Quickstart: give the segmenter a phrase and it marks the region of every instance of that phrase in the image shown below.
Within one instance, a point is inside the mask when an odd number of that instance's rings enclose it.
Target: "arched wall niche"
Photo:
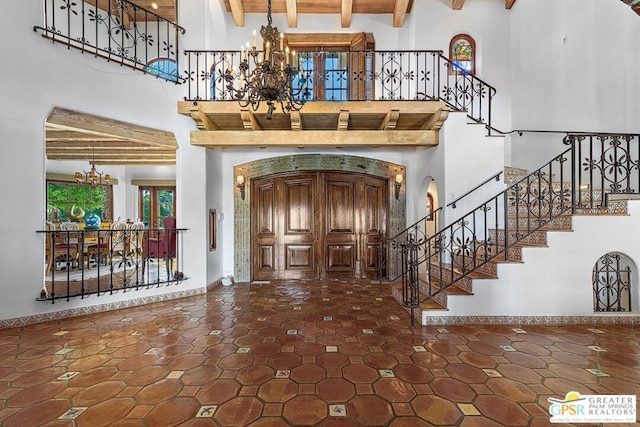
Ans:
[[[377,159],[346,155],[306,154],[300,154],[262,159],[234,166],[234,183],[238,182],[236,178],[242,174],[244,181],[244,199],[237,184],[234,193],[234,281],[239,282],[247,282],[251,280],[251,230],[250,217],[251,195],[250,189],[252,180],[261,177],[291,171],[335,171],[361,173],[387,179],[389,184],[388,192],[389,196],[389,221],[387,225],[388,237],[393,236],[403,230],[406,225],[406,170],[404,166],[398,164]],[[394,184],[397,174],[402,174],[403,180],[398,199],[395,198],[395,191]],[[389,266],[390,270],[396,266]]]

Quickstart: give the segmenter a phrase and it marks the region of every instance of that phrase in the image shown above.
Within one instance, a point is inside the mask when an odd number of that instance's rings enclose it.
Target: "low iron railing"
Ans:
[[[570,147],[541,167],[524,177],[430,237],[415,237],[421,228],[415,224],[399,234],[398,247],[408,243],[417,244],[417,265],[426,264],[422,281],[417,274],[409,274],[409,269],[403,269],[403,294],[410,295],[411,289],[419,288],[423,299],[439,300],[447,289],[456,284],[465,289],[462,279],[475,272],[485,272],[489,278],[492,274],[486,266],[492,260],[514,260],[518,258],[515,252],[518,245],[543,245],[547,236],[538,232],[550,226],[563,215],[575,214],[626,213],[626,204],[615,197],[627,198],[631,195],[640,195],[640,136],[628,134],[569,134],[564,140]]]
[[[175,83],[180,83],[179,72],[178,45],[179,35],[185,33],[185,29],[166,19],[127,0],[44,0],[44,26],[34,26],[34,31],[40,30],[43,36],[50,40],[98,57],[144,72]]]
[[[295,66],[300,71],[299,76],[293,83],[294,87],[305,87],[309,89],[305,94],[309,100],[323,101],[398,100],[442,101],[456,111],[466,111],[469,117],[491,129],[491,104],[497,90],[477,77],[468,73],[437,51],[356,51],[344,52],[326,51],[298,52],[295,56]],[[183,76],[188,84],[188,92],[185,100],[198,101],[203,100],[230,101],[235,99],[225,79],[228,70],[235,73],[238,82],[241,51],[220,51],[186,50],[185,72]]]
[[[186,230],[182,228],[170,229],[141,229],[121,230],[109,229],[89,230],[49,230],[37,231],[45,235],[45,263],[47,267],[44,286],[37,300],[48,300],[67,299],[95,294],[113,293],[117,291],[126,292],[132,290],[176,284],[188,279],[184,272],[183,235]]]

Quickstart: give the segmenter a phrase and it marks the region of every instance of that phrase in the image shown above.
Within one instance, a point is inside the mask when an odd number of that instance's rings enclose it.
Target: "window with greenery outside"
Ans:
[[[141,219],[147,228],[162,228],[163,224],[163,219],[168,216],[175,216],[175,187],[140,187],[140,207]]]
[[[72,220],[68,215],[68,211],[82,209],[85,213],[85,217],[91,213],[95,213],[100,217],[102,221],[110,221],[112,217],[112,185],[97,185],[92,188],[90,184],[55,181],[47,181],[47,220],[55,222]]]

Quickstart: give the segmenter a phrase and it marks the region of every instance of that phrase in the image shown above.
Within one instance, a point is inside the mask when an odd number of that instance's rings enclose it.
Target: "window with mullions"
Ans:
[[[61,181],[47,180],[47,220],[55,222],[73,220],[80,220],[91,213],[95,213],[104,221],[111,221],[112,217],[112,185],[105,184],[92,187],[90,184],[67,182]]]
[[[347,78],[348,70],[347,51],[330,51],[328,52],[300,52],[299,65],[300,72],[293,82],[294,88],[302,88],[307,80],[308,82],[307,86],[308,90],[297,94],[297,98],[301,99],[305,98],[310,99],[332,101],[345,101],[349,99],[348,92],[349,87]]]
[[[176,208],[176,191],[174,187],[141,186],[139,189],[139,217],[146,227],[151,228],[162,228],[164,218],[168,216],[175,216]]]
[[[296,65],[300,72],[293,83],[294,91],[296,98],[306,100],[339,101],[373,99],[373,56],[370,52],[376,47],[371,33],[341,34],[300,34],[285,34],[285,44],[296,52]]]
[[[450,74],[461,74],[466,73],[475,74],[475,65],[476,47],[475,40],[470,36],[466,34],[458,34],[451,39],[449,51],[451,60],[456,66],[450,68]]]

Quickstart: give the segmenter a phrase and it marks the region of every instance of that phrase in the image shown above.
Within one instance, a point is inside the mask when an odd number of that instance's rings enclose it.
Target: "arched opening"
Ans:
[[[593,269],[592,281],[593,285],[593,298],[594,312],[632,312],[632,291],[633,279],[636,274],[633,262],[629,257],[621,253],[615,252],[609,252],[598,259]]]
[[[252,195],[252,183],[260,178],[294,171],[299,172],[338,172],[372,176],[384,180],[386,187],[385,194],[387,210],[386,225],[386,237],[394,235],[401,231],[406,225],[406,193],[403,185],[398,193],[398,198],[395,197],[396,175],[401,174],[405,183],[405,167],[397,164],[380,160],[346,155],[306,154],[269,158],[251,162],[234,167],[235,183],[240,182],[239,177],[243,183],[242,187],[237,186],[234,195],[234,222],[235,226],[234,257],[234,277],[236,282],[246,282],[251,280],[251,265],[256,254],[252,253],[251,237]],[[389,271],[394,271],[395,265],[388,265]]]

